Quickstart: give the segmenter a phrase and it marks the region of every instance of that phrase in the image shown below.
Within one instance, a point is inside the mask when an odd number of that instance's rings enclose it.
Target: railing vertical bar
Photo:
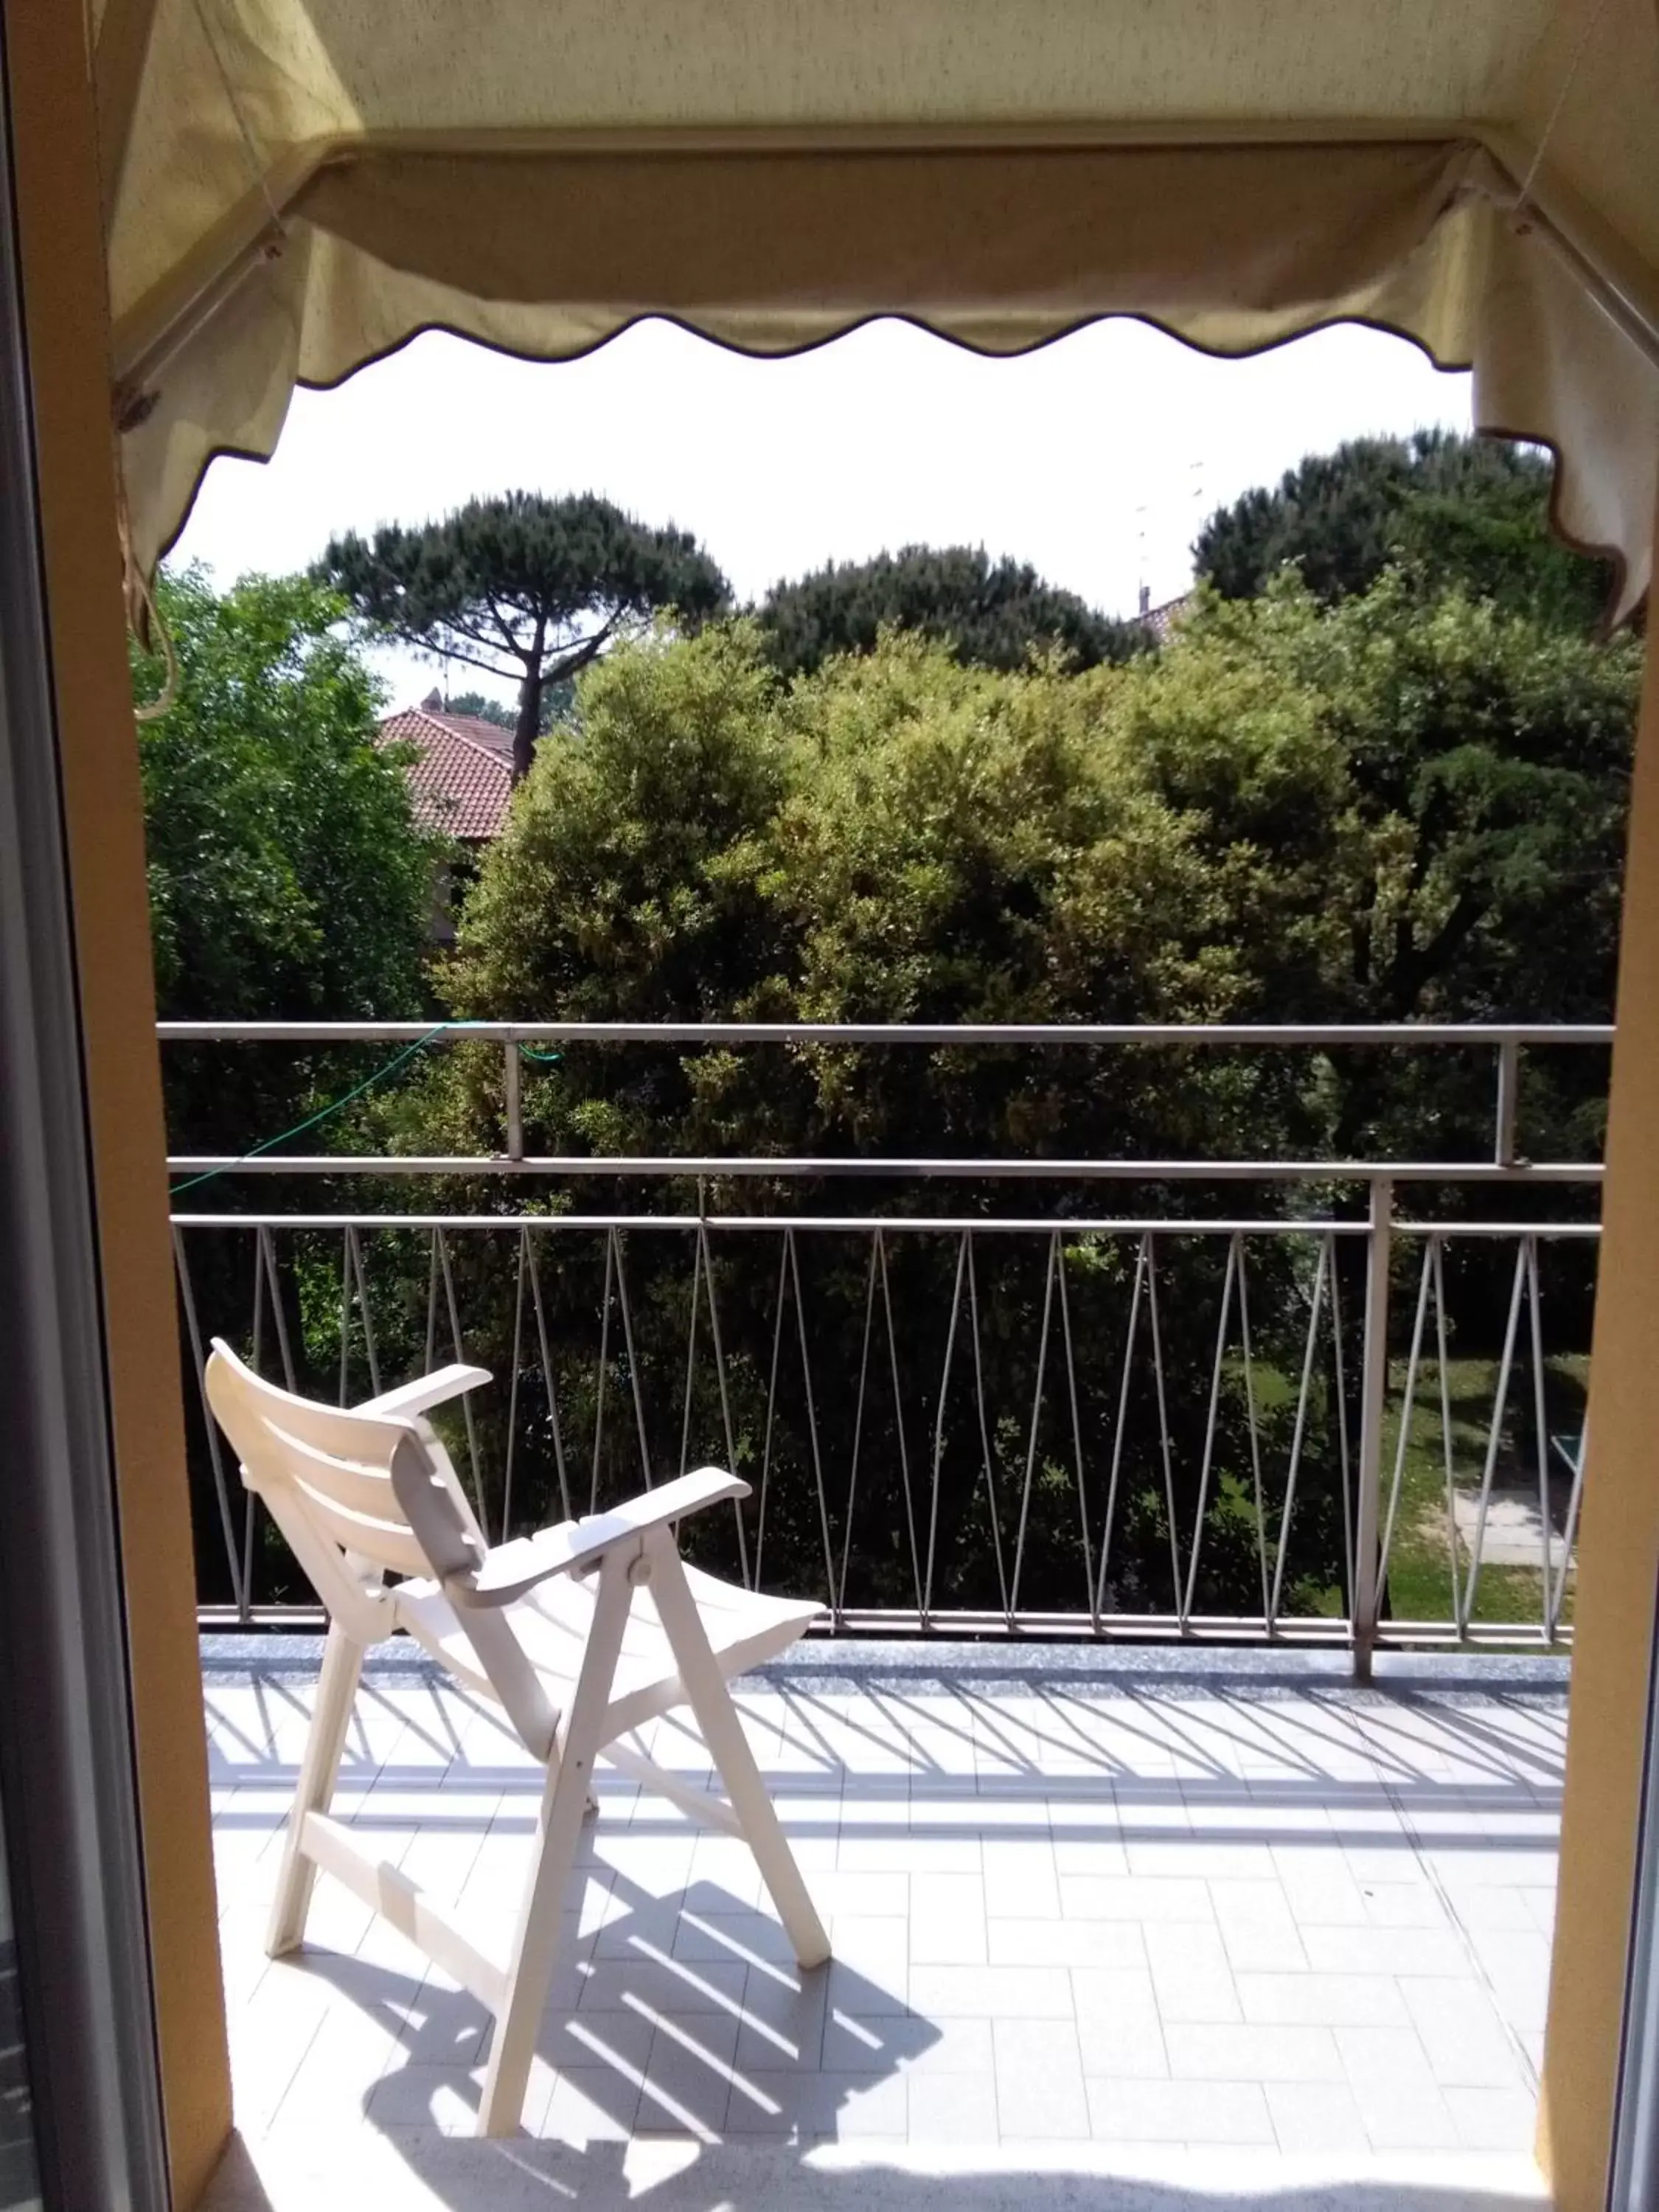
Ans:
[[[349,1398],[349,1329],[350,1257],[348,1230],[342,1234],[339,1329],[338,1405],[343,1408],[348,1405]]]
[[[1003,1610],[1012,1631],[1013,1625],[1013,1613],[1006,1568],[1000,1512],[985,1396],[975,1263],[971,1231],[966,1234],[969,1323],[974,1368],[975,1397],[994,1559]]]
[[[690,1294],[679,1474],[684,1475],[690,1467],[690,1449],[694,1392],[696,1335],[702,1261],[702,1239],[700,1231],[694,1239],[693,1273]]]
[[[839,1608],[835,1603],[833,1546],[813,1395],[806,1320],[795,1235],[793,1228],[786,1230],[786,1243],[793,1280],[812,1468],[817,1495],[826,1573],[826,1583],[835,1625],[839,1626]]]
[[[1287,1468],[1285,1492],[1280,1514],[1267,1627],[1270,1635],[1274,1632],[1282,1603],[1283,1583],[1312,1386],[1329,1251],[1329,1239],[1320,1239],[1293,1431]]]
[[[879,1231],[872,1234],[866,1280],[866,1289],[854,1432],[852,1441],[839,1589],[832,1591],[832,1606],[838,1618],[842,1611],[849,1568],[859,1469],[867,1393],[871,1344],[873,1332]]]
[[[515,1469],[526,1282],[528,1258],[529,1231],[521,1227],[518,1237],[519,1249],[514,1291],[511,1370],[506,1440],[504,1449],[500,1540],[507,1543],[511,1534],[514,1477]]]
[[[1345,1547],[1346,1590],[1351,1620],[1357,1573],[1352,1469],[1344,1357],[1344,1339],[1338,1247],[1334,1235],[1328,1231],[1326,1239],[1329,1250],[1328,1290],[1332,1340],[1332,1366]]]
[[[777,1395],[785,1305],[787,1291],[787,1240],[781,1244],[778,1285],[775,1304],[775,1327],[763,1436],[763,1458],[758,1493],[755,1556],[755,1588],[760,1585]]]
[[[936,1563],[938,1526],[945,1421],[951,1375],[968,1258],[968,1232],[963,1231],[960,1239],[951,1308],[936,1412],[930,1500],[927,1554],[921,1612],[924,1628],[927,1626],[931,1613]]]
[[[1517,1130],[1521,1048],[1518,1039],[1505,1038],[1499,1042],[1497,1051],[1497,1094],[1494,1139],[1494,1163],[1501,1167],[1514,1166],[1517,1158]]]
[[[1227,1334],[1240,1242],[1236,1233],[1229,1238],[1210,1391],[1182,1619],[1189,1619],[1194,1610],[1218,1420],[1221,1388]]]
[[[708,1301],[710,1335],[714,1352],[728,1471],[737,1473],[737,1449],[730,1404],[728,1383],[712,1261],[705,1222],[700,1218],[697,1237],[702,1249],[704,1279]],[[738,1545],[740,1581],[748,1583],[747,1546],[741,1498],[732,1500]]]
[[[1150,1237],[1144,1234],[1139,1240],[1132,1288],[1131,1304],[1109,1468],[1098,1574],[1092,1612],[1097,1626],[1103,1613],[1114,1522],[1117,1502],[1134,1349],[1144,1281],[1150,1252]],[[1176,1570],[1175,1602],[1179,1605],[1180,1584]]]
[[[616,1280],[618,1304],[623,1323],[625,1354],[629,1367],[644,1487],[648,1490],[653,1485],[652,1465],[647,1437],[641,1378],[635,1343],[626,1281],[623,1247],[620,1232],[613,1230],[617,1252]]]
[[[1378,1533],[1383,1431],[1387,1399],[1389,1279],[1392,1244],[1393,1191],[1391,1180],[1379,1176],[1371,1186],[1361,1387],[1361,1419],[1355,1538],[1355,1568],[1352,1626],[1354,1679],[1361,1683],[1370,1681],[1381,1607]]]
[[[613,1268],[616,1234],[613,1228],[605,1231],[605,1263],[601,1299],[601,1326],[596,1378],[594,1426],[589,1512],[597,1512],[607,1383]]]
[[[1488,1437],[1468,1573],[1466,1578],[1466,1609],[1459,1628],[1466,1632],[1473,1614],[1483,1560],[1485,1535],[1507,1405],[1525,1280],[1525,1240],[1517,1238],[1516,1261],[1491,1426]]]
[[[208,1448],[234,1600],[240,1620],[246,1621],[249,1614],[248,1586],[240,1560],[229,1489],[217,1427],[207,1393],[204,1344],[182,1230],[175,1224],[172,1232],[176,1269]]]
[[[1155,1241],[1149,1233],[1146,1240],[1148,1256],[1147,1276],[1148,1310],[1161,1454],[1174,1581],[1172,1602],[1180,1628],[1185,1633],[1188,1622],[1179,1553],[1179,1534],[1173,1475],[1173,1455],[1168,1415],[1166,1382],[1163,1359],[1161,1322],[1158,1304]]]
[[[1444,1285],[1443,1243],[1437,1234],[1427,1241],[1433,1261],[1437,1358],[1448,1540],[1451,1581],[1452,1617],[1462,1635],[1465,1626],[1455,1510],[1456,1498],[1455,1454],[1452,1425],[1447,1315]]]
[[[258,1232],[260,1258],[268,1280],[270,1305],[285,1386],[291,1394],[297,1391],[296,1372],[289,1339],[276,1262],[274,1237],[269,1226],[262,1224]]]
[[[1549,1490],[1547,1420],[1541,1322],[1541,1300],[1537,1239],[1529,1236],[1525,1241],[1529,1282],[1529,1317],[1536,1438],[1541,1560],[1540,1622],[1547,1638],[1552,1614],[1552,1536]]]
[[[1415,1410],[1415,1397],[1431,1289],[1432,1259],[1431,1243],[1425,1243],[1403,1392],[1389,1497],[1381,1542],[1378,1571],[1379,1586],[1386,1589],[1392,1546]]]
[[[359,1233],[355,1224],[348,1224],[346,1234],[363,1326],[365,1351],[369,1373],[371,1395],[379,1396],[381,1387],[376,1342]]]
[[[522,1114],[520,1048],[515,1038],[508,1037],[503,1043],[503,1098],[507,1156],[514,1161],[526,1157]]]
[[[1565,1605],[1567,1577],[1571,1571],[1583,1484],[1588,1439],[1587,1425],[1581,1431],[1564,1528],[1561,1569],[1556,1583],[1554,1599],[1548,1626],[1549,1641],[1553,1644],[1558,1639],[1561,1613]]]
[[[1012,1579],[1008,1598],[1011,1616],[1018,1608],[1030,1496],[1033,1485],[1049,1341],[1054,1297],[1054,1279],[1059,1239],[1057,1234],[1050,1237],[1045,1252],[1044,1291],[1037,1364],[1017,1534]]]
[[[917,1534],[910,1465],[908,1461],[904,1401],[902,1391],[884,1237],[879,1226],[874,1232],[875,1249],[879,1258],[882,1291],[893,1393],[895,1425],[918,1613],[922,1614],[922,1569]]]
[[[453,1358],[457,1363],[465,1364],[466,1357],[454,1285],[447,1238],[443,1231],[435,1231]],[[488,1518],[471,1393],[464,1393],[460,1400],[474,1501],[481,1526],[487,1528]]]
[[[556,1376],[548,1336],[544,1302],[534,1240],[526,1230],[520,1231],[526,1241],[533,1310],[537,1324],[538,1351],[555,1455],[556,1477],[564,1519],[574,1518],[560,1419]]]
[[[1070,1316],[1064,1248],[1057,1237],[1058,1290],[1063,1345],[1066,1360],[1069,1399],[1077,1477],[1080,1531],[1083,1547],[1085,1595],[1091,1607],[1091,1620],[1097,1633],[1100,1629],[1098,1609],[1093,1603],[1094,1579],[1088,1520],[1082,1428],[1077,1382],[1074,1344]]]
[[[1256,1540],[1261,1589],[1264,1628],[1270,1608],[1270,1580],[1267,1547],[1264,1492],[1262,1483],[1260,1441],[1254,1383],[1253,1358],[1248,1301],[1248,1252],[1243,1238],[1238,1238],[1238,1299],[1241,1347],[1243,1354],[1247,1425],[1251,1460],[1253,1492],[1256,1524]]]

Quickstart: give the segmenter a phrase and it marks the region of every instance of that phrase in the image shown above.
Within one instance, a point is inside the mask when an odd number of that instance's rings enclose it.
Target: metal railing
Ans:
[[[832,1631],[1308,1642],[1349,1647],[1362,1674],[1380,1645],[1566,1644],[1583,1471],[1583,1340],[1550,1345],[1546,1278],[1565,1268],[1581,1317],[1598,1225],[1591,1219],[1473,1219],[1397,1203],[1401,1186],[1593,1188],[1598,1164],[1528,1161],[1516,1127],[1522,1050],[1610,1043],[1605,1026],[908,1025],[454,1024],[433,1040],[499,1045],[506,1150],[491,1155],[193,1155],[168,1164],[192,1184],[245,1176],[532,1179],[556,1195],[590,1177],[697,1191],[674,1211],[445,1210],[179,1210],[173,1221],[186,1341],[199,1384],[207,1337],[231,1334],[289,1385],[361,1397],[393,1378],[386,1369],[494,1351],[498,1380],[461,1407],[453,1442],[491,1539],[592,1507],[705,1456],[741,1467],[755,1485],[710,1564],[819,1595]],[[1491,1157],[1484,1160],[619,1157],[532,1155],[524,1144],[520,1048],[574,1043],[738,1045],[1490,1048],[1496,1073]],[[198,1438],[224,1559],[211,1620],[303,1619],[296,1577],[270,1602],[274,1538],[240,1487],[203,1401]],[[1117,1214],[1076,1205],[1080,1188],[1243,1182],[1278,1193],[1281,1212],[1184,1217],[1166,1201]],[[422,1024],[167,1024],[164,1042],[391,1043],[432,1037]],[[895,1188],[956,1185],[947,1212],[801,1205],[801,1186],[875,1177]],[[1010,1181],[1056,1186],[1055,1211],[981,1212]],[[1468,1340],[1469,1281],[1492,1328]],[[738,1205],[758,1184],[783,1213]]]

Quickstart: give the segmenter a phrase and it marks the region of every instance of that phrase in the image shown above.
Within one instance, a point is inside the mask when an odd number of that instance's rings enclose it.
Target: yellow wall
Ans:
[[[1651,623],[1627,862],[1599,1292],[1594,1340],[1558,1913],[1540,2124],[1540,2156],[1556,2188],[1559,2212],[1603,2212],[1628,1939],[1659,1549],[1659,619]]]
[[[82,998],[137,1719],[137,1760],[170,2161],[179,2212],[198,2197],[230,2130],[230,2094],[219,1966],[174,1301],[167,1222],[163,1133],[143,866],[142,807],[127,680],[118,562],[97,168],[82,9],[70,0],[5,0],[26,317],[42,495],[47,595]]]

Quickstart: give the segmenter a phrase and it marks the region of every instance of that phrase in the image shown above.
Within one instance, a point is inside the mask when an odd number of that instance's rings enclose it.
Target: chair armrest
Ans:
[[[489,1371],[467,1364],[450,1364],[353,1407],[354,1412],[377,1417],[409,1418],[418,1414],[492,1380]]]
[[[670,1481],[616,1509],[539,1531],[534,1535],[492,1548],[479,1566],[444,1577],[444,1589],[454,1601],[469,1607],[502,1607],[551,1576],[582,1570],[618,1543],[635,1541],[647,1532],[726,1499],[748,1497],[751,1486],[742,1478],[708,1467]]]

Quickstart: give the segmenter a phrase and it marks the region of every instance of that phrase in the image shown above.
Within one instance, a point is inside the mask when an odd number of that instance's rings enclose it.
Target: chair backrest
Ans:
[[[399,1449],[422,1453],[430,1473],[452,1491],[462,1524],[483,1547],[474,1519],[441,1447],[413,1420],[328,1407],[288,1392],[263,1379],[216,1339],[206,1370],[207,1393],[214,1413],[236,1450],[246,1485],[262,1497],[327,1608],[353,1636],[369,1641],[391,1632],[381,1578],[386,1572],[424,1577],[435,1571],[396,1498],[391,1469]]]
[[[281,1389],[252,1370],[216,1339],[205,1371],[209,1404],[239,1455],[245,1480],[264,1500],[331,1619],[353,1639],[367,1644],[390,1636],[399,1625],[394,1591],[386,1588],[386,1573],[436,1578],[481,1565],[488,1547],[446,1451],[423,1418],[331,1407]],[[461,1607],[455,1617],[522,1739],[537,1757],[547,1757],[556,1721],[504,1611]],[[423,1530],[417,1537],[398,1494],[418,1504]]]

